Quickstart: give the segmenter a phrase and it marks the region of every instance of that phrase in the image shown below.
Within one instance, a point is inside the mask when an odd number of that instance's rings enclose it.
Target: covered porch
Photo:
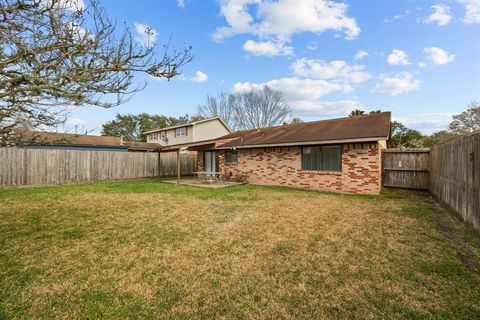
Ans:
[[[223,176],[219,168],[219,156],[216,147],[226,142],[222,140],[209,140],[200,142],[166,147],[162,148],[161,152],[175,152],[177,155],[177,165],[181,152],[197,152],[196,158],[195,169],[193,173],[193,177],[182,177],[182,173],[179,166],[177,166],[177,179],[162,180],[167,183],[207,187],[212,188],[223,188],[243,184],[246,182],[230,181]]]

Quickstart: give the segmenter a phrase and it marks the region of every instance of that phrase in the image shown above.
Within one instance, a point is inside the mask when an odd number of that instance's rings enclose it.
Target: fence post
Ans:
[[[177,150],[177,185],[181,184],[180,183],[180,167],[181,169],[180,164],[180,150],[181,149]]]
[[[161,151],[158,151],[158,179],[160,180],[162,175],[161,174],[162,165],[161,158]]]

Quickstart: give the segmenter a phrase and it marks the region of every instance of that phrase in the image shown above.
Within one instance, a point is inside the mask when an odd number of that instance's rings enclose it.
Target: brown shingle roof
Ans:
[[[391,112],[384,112],[379,114],[309,122],[243,131],[236,132],[219,138],[221,140],[234,139],[216,148],[220,149],[265,146],[295,145],[296,144],[335,141],[335,142],[346,141],[363,141],[385,139],[389,138],[391,116]]]
[[[99,136],[76,134],[59,133],[39,131],[25,131],[20,134],[20,141],[24,143],[41,144],[61,144],[82,145],[111,146],[122,147],[122,143],[120,138],[116,137],[106,136]]]

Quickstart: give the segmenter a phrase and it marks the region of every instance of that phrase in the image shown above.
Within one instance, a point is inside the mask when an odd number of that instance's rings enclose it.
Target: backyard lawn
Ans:
[[[247,185],[224,189],[212,189],[171,185],[153,180],[140,180],[67,186],[0,190],[0,319],[66,318],[70,319],[117,318],[158,319],[266,319],[411,318],[480,319],[480,242],[457,221],[443,212],[435,212],[424,202],[430,198],[424,193],[388,190],[378,197],[346,195]]]

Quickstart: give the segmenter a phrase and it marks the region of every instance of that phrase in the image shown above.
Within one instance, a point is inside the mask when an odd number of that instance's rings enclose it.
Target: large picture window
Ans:
[[[302,155],[301,159],[302,163],[302,170],[323,171],[341,171],[341,146],[314,146],[310,147],[302,147]]]
[[[225,162],[229,164],[236,163],[238,162],[238,153],[235,151],[226,151],[225,158]]]

